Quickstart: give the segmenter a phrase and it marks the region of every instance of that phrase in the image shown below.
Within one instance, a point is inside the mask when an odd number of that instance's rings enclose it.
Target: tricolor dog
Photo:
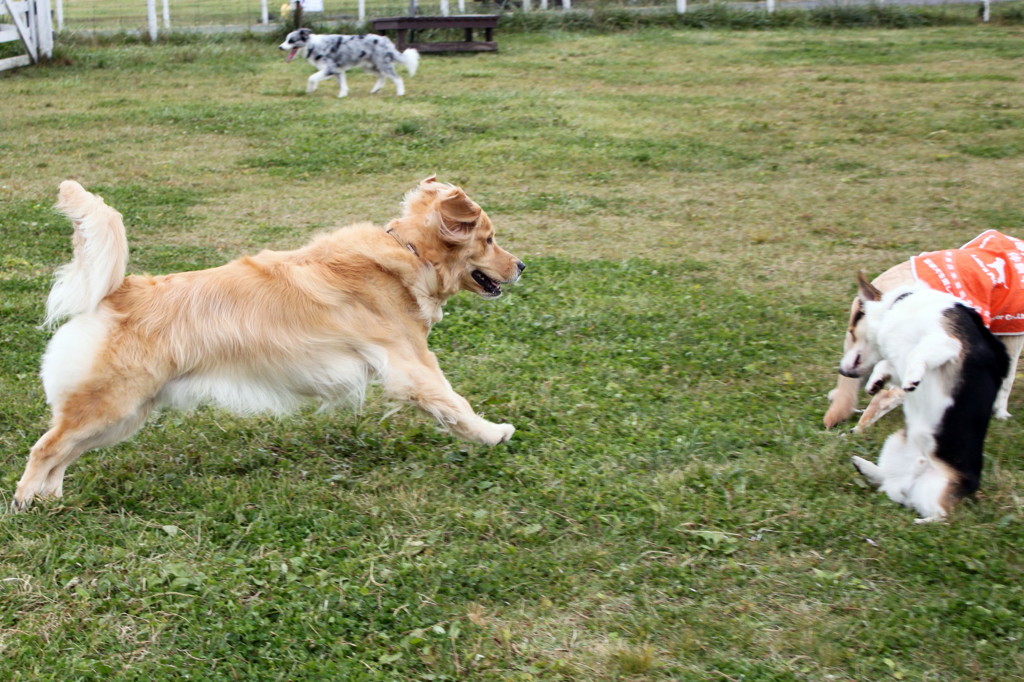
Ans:
[[[380,383],[388,398],[415,405],[460,438],[493,446],[511,439],[514,426],[485,420],[451,387],[426,341],[448,298],[465,289],[489,300],[502,295],[501,285],[516,281],[526,265],[496,244],[493,224],[485,212],[460,189],[428,177],[405,196],[402,215],[383,227],[363,222],[319,235],[298,250],[260,252],[211,269],[158,276],[125,276],[128,248],[121,214],[71,180],[61,184],[58,206],[73,222],[74,259],[59,269],[47,303],[47,323],[69,318],[50,340],[42,361],[42,382],[52,413],[51,427],[32,448],[14,497],[14,509],[23,509],[36,497],[60,497],[66,468],[88,449],[110,446],[131,437],[154,408],[213,404],[238,413],[287,413],[308,400],[328,406],[361,400],[369,383]]]
[[[1010,363],[1005,348],[985,326],[979,313],[952,295],[934,290],[920,284],[893,289],[883,294],[861,276],[859,280],[859,296],[863,312],[863,335],[848,349],[841,362],[841,372],[853,378],[873,367],[867,383],[868,392],[876,392],[887,382],[894,382],[904,393],[905,427],[887,438],[876,464],[856,456],[851,459],[854,466],[870,482],[896,502],[919,512],[919,522],[942,520],[959,500],[974,493],[979,487],[982,470],[984,441],[995,400]]]
[[[994,405],[994,417],[1009,418],[1008,401],[1014,380],[1018,358],[1024,345],[1024,241],[989,229],[960,248],[921,254],[882,273],[871,284],[882,292],[917,282],[936,290],[951,294],[972,307],[979,313],[983,321],[1005,346],[1010,358],[1010,365]],[[824,417],[825,426],[830,429],[850,417],[856,406],[860,380],[841,375],[834,390],[829,394],[830,406]],[[878,391],[864,411],[854,431],[862,431],[901,403],[904,391],[898,387]],[[856,297],[851,307],[850,319],[843,349],[848,350],[864,337],[864,312],[861,299]],[[871,368],[858,368],[858,375],[866,374]]]
[[[404,82],[395,69],[395,64],[401,64],[406,68],[410,76],[414,76],[418,67],[420,56],[417,50],[410,48],[400,52],[388,37],[374,34],[356,35],[316,35],[309,29],[304,28],[289,33],[279,49],[289,52],[285,60],[290,61],[302,50],[307,61],[319,70],[307,80],[307,93],[313,93],[321,81],[336,75],[340,86],[339,98],[347,96],[346,70],[358,67],[378,77],[370,93],[377,93],[383,87],[386,78],[395,83],[397,96],[404,95]]]

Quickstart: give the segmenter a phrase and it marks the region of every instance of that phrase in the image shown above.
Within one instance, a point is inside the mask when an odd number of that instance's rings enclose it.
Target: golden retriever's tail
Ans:
[[[72,261],[58,268],[55,274],[55,283],[47,299],[45,325],[52,325],[65,318],[96,310],[103,298],[120,286],[124,279],[128,256],[127,240],[121,214],[105,204],[102,198],[87,191],[77,182],[68,180],[60,184],[56,207],[73,222],[74,230],[73,238],[74,252]]]

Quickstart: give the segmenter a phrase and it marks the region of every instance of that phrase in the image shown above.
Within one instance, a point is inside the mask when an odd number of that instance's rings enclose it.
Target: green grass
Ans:
[[[519,427],[509,444],[492,449],[458,442],[409,409],[392,415],[376,393],[360,414],[304,412],[290,419],[238,418],[213,410],[161,414],[129,442],[84,456],[69,472],[65,499],[0,519],[0,670],[4,679],[756,680],[1015,679],[1024,668],[1021,416],[991,426],[983,492],[945,524],[923,526],[861,482],[847,462],[852,454],[873,458],[899,418],[892,416],[865,438],[820,429],[857,268],[875,273],[921,250],[959,245],[988,227],[1024,232],[1019,186],[1024,97],[1019,26],[961,27],[903,30],[729,32],[654,28],[627,33],[499,34],[501,53],[425,58],[404,99],[367,95],[372,78],[353,73],[346,101],[326,82],[313,97],[302,94],[308,65],[285,64],[269,39],[63,46],[61,63],[0,75],[0,232],[0,504],[6,504],[48,414],[36,373],[48,334],[38,328],[52,271],[70,256],[70,227],[51,208],[59,180],[76,177],[124,213],[135,273],[208,267],[262,247],[292,248],[319,229],[394,216],[402,194],[431,172],[462,185],[495,219],[500,241],[530,265],[521,282],[495,302],[457,296],[430,338],[451,381],[486,416]],[[1024,416],[1019,389],[1010,410]]]

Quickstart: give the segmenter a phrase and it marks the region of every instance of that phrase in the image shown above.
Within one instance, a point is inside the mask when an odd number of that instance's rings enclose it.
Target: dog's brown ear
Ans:
[[[465,194],[463,190],[453,187],[444,192],[439,199],[439,211],[441,218],[440,232],[442,237],[450,241],[463,241],[469,238],[475,228],[482,211],[480,207]]]
[[[420,182],[416,188],[409,193],[409,195],[417,195],[426,200],[430,200],[443,188],[447,186],[438,182],[436,175],[431,175]]]
[[[865,301],[877,301],[881,299],[882,294],[866,277],[862,271],[858,271],[858,292],[861,299]]]

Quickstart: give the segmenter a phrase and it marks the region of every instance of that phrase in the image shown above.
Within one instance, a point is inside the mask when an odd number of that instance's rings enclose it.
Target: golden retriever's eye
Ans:
[[[493,237],[487,237],[486,242],[488,244],[493,244]]]

